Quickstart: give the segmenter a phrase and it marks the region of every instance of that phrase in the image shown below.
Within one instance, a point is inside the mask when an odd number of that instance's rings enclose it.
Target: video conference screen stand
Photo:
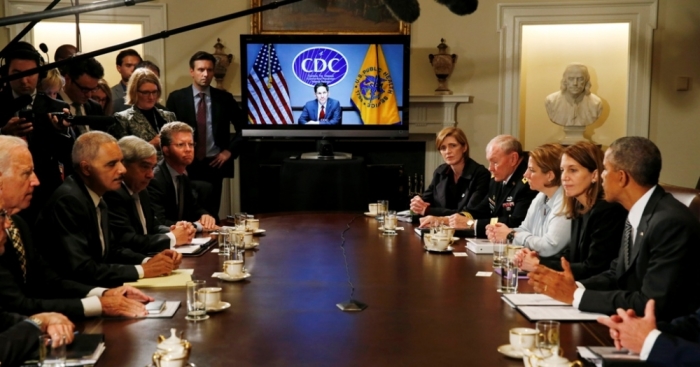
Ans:
[[[316,144],[317,148],[317,152],[312,152],[302,153],[300,157],[302,159],[329,160],[343,160],[352,159],[352,153],[334,152],[333,149],[332,143],[330,140],[322,139],[323,140],[318,140]]]

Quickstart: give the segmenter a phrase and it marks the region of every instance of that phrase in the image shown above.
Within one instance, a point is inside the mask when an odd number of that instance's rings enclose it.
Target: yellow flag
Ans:
[[[368,125],[376,125],[380,124],[385,125],[395,124],[401,122],[392,79],[382,50],[381,45],[371,44],[369,48],[363,63],[357,75],[355,82],[351,99],[360,114],[363,124]]]

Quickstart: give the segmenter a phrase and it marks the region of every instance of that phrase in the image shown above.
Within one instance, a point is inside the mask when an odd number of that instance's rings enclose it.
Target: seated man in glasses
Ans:
[[[187,175],[186,167],[194,160],[194,149],[193,130],[188,124],[181,122],[171,122],[164,125],[161,130],[161,147],[164,158],[157,165],[154,171],[154,176],[148,187],[148,191],[156,218],[161,225],[170,226],[174,225],[181,221],[193,222],[198,232],[203,230],[208,231],[216,229],[215,219],[207,211],[202,208],[193,194],[191,181]]]

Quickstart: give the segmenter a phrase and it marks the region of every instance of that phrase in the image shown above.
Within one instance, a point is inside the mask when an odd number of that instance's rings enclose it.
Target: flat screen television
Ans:
[[[408,138],[410,36],[399,35],[241,35],[241,75],[242,107],[248,116],[242,134],[248,137],[348,138]],[[322,97],[324,90],[328,91],[326,97]]]

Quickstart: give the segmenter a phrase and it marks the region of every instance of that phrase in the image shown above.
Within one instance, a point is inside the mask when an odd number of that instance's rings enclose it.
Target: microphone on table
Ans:
[[[367,305],[357,300],[353,299],[355,288],[351,281],[345,248],[345,242],[346,240],[344,236],[347,231],[351,228],[350,226],[355,219],[362,215],[359,215],[354,217],[347,225],[347,227],[341,234],[342,241],[340,246],[343,254],[347,277],[348,283],[351,289],[350,298],[348,301],[335,304],[340,310],[348,312],[356,312],[361,311],[367,308]]]

